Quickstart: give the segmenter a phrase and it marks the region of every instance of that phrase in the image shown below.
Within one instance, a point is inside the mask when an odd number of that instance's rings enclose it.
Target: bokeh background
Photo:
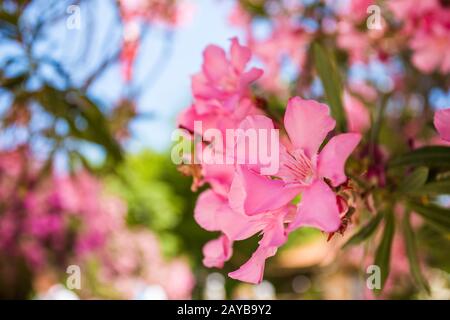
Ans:
[[[197,194],[190,191],[192,178],[183,176],[170,159],[171,137],[178,113],[192,102],[190,77],[201,69],[203,49],[212,43],[228,49],[232,37],[245,38],[245,30],[230,23],[230,16],[235,7],[235,1],[198,0],[177,4],[176,12],[163,8],[160,16],[129,23],[120,2],[107,0],[73,1],[4,1],[0,3],[0,113],[2,125],[0,136],[0,298],[33,299],[206,299],[240,298],[261,299],[355,299],[374,298],[367,292],[364,247],[348,250],[337,250],[345,240],[341,235],[327,242],[320,231],[305,228],[292,235],[276,256],[268,261],[264,281],[259,285],[244,284],[226,277],[228,272],[234,270],[249,257],[257,244],[257,237],[236,245],[233,258],[222,270],[204,268],[202,264],[202,248],[205,242],[217,236],[200,228],[192,218]],[[427,275],[432,289],[430,296],[422,296],[412,283],[402,243],[394,240],[395,264],[391,273],[395,280],[388,298],[450,298],[448,252],[441,250],[434,256]],[[437,88],[428,99],[437,108],[450,105],[450,94]],[[442,238],[430,231],[428,242],[421,250],[429,252],[438,248]],[[69,266],[79,267],[81,282],[78,288],[71,287],[71,273]],[[383,83],[384,69],[374,63],[370,72],[372,77]],[[356,78],[367,71],[356,68],[352,72]],[[263,34],[268,27],[262,23],[255,27]],[[131,60],[132,70],[126,70]]]

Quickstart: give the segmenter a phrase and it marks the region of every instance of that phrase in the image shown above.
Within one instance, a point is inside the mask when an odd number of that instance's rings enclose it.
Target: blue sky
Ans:
[[[190,22],[174,30],[171,54],[167,56],[165,67],[148,82],[148,75],[158,62],[158,58],[166,43],[167,30],[160,27],[152,27],[141,45],[139,56],[135,64],[135,75],[142,86],[142,93],[138,101],[138,110],[145,113],[151,113],[153,117],[145,117],[134,120],[131,125],[132,138],[125,145],[127,150],[133,152],[146,148],[162,151],[170,146],[171,131],[175,128],[175,120],[178,112],[189,105],[191,100],[190,85],[190,76],[200,70],[202,59],[202,52],[207,45],[212,43],[228,48],[230,38],[242,35],[240,30],[230,26],[227,20],[234,1],[222,0],[190,0],[195,6],[194,14]],[[71,29],[67,27],[65,18],[50,28],[40,42],[34,45],[34,57],[50,56],[55,60],[60,61],[75,83],[81,83],[104,58],[116,50],[121,41],[121,30],[117,20],[117,10],[111,5],[114,1],[93,0],[80,7],[81,29]],[[120,66],[117,64],[110,68],[94,83],[89,92],[94,97],[100,98],[107,110],[124,94]],[[51,12],[48,1],[42,1],[27,11],[27,20],[36,22],[40,15]],[[81,148],[88,157],[95,161],[104,158],[101,149],[85,143]],[[22,51],[12,44],[0,43],[0,61]],[[42,67],[41,72],[56,85],[60,85],[61,81],[54,72],[52,67]],[[12,135],[4,134],[1,145],[7,145],[9,140],[14,144],[20,135],[16,132]],[[10,100],[8,96],[0,93],[0,111],[10,106]],[[49,122],[39,116],[32,126],[40,127]],[[52,8],[59,12],[64,12],[67,2],[59,2],[60,8]],[[64,167],[65,157],[62,153],[57,162]],[[89,22],[90,18],[95,19],[93,29]],[[79,55],[87,49],[86,55]],[[91,16],[87,10],[94,12]]]
[[[232,1],[200,0],[195,1],[195,11],[192,20],[186,25],[175,30],[171,53],[164,68],[153,83],[144,83],[143,92],[138,102],[139,111],[150,112],[155,116],[151,119],[145,118],[134,121],[131,126],[133,137],[126,147],[131,151],[135,151],[145,147],[150,147],[157,150],[163,150],[170,145],[170,135],[175,126],[175,117],[180,110],[188,106],[191,100],[190,85],[190,76],[200,69],[202,58],[202,52],[207,45],[212,43],[228,48],[230,37],[241,35],[240,30],[230,27],[227,19],[231,9]],[[136,65],[136,78],[145,79],[148,71],[152,69],[164,45],[165,29],[152,29],[141,49]],[[93,90],[96,95],[103,96],[111,95],[111,88],[118,88],[116,81],[120,76],[119,69],[115,68],[97,83]]]

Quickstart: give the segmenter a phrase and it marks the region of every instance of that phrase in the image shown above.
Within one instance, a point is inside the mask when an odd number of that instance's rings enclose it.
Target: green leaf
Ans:
[[[418,202],[410,201],[407,206],[413,211],[420,215],[428,222],[437,229],[446,233],[450,233],[450,209],[441,207],[433,204],[424,205]]]
[[[384,285],[389,275],[390,267],[390,263],[392,242],[395,230],[395,223],[393,213],[389,210],[385,215],[385,219],[383,235],[380,243],[376,251],[375,260],[374,264],[380,268],[381,276],[381,286],[380,290],[376,289],[376,293],[381,293],[384,287]]]
[[[313,44],[313,48],[315,67],[322,83],[327,101],[331,109],[331,112],[337,123],[337,129],[341,132],[345,132],[347,127],[346,120],[346,116],[343,105],[342,98],[343,87],[342,87],[340,75],[333,54],[327,51],[323,46],[316,42]]]
[[[416,241],[414,233],[410,224],[410,213],[408,212],[405,216],[402,223],[403,229],[403,234],[406,247],[407,256],[409,261],[410,271],[415,281],[420,288],[430,294],[430,288],[420,269],[419,261],[417,256],[417,252]]]
[[[390,167],[407,166],[417,166],[440,167],[450,167],[450,147],[438,146],[427,146],[412,151],[397,157],[390,161],[389,164]]]
[[[381,213],[378,213],[365,225],[347,241],[343,247],[344,248],[354,245],[356,245],[362,242],[366,239],[372,235],[378,226],[383,216]]]
[[[446,195],[450,195],[450,179],[446,179],[444,180],[434,181],[426,184],[419,188],[413,191],[413,192],[421,195],[426,194],[435,194]]]
[[[35,94],[36,99],[44,109],[55,117],[64,119],[67,123],[70,129],[70,135],[75,138],[85,140],[102,146],[106,149],[108,157],[113,163],[117,163],[123,159],[122,149],[110,131],[105,115],[100,110],[98,106],[86,96],[78,91],[72,90],[71,91],[59,90],[49,85],[44,85],[42,89]]]
[[[420,167],[416,169],[412,172],[412,173],[404,178],[399,187],[399,191],[403,193],[408,193],[418,189],[419,188],[423,186],[426,182],[428,178],[429,173],[429,169],[426,167]]]

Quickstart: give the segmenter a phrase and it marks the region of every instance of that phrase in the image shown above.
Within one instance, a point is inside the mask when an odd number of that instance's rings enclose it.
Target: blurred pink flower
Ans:
[[[74,257],[83,258],[85,254],[89,253],[101,247],[108,233],[113,230],[111,221],[123,220],[124,207],[121,202],[103,194],[100,183],[86,172],[81,172],[73,176],[65,176],[53,174],[46,176],[39,176],[38,161],[32,161],[32,156],[20,149],[11,152],[0,152],[0,204],[6,208],[0,216],[0,250],[4,254],[22,257],[28,262],[32,272],[38,272],[37,267],[44,268],[51,265]],[[3,166],[9,163],[13,165]]]
[[[444,74],[448,74],[450,71],[450,41],[449,37],[450,29],[450,10],[447,10],[447,14],[445,18],[438,18],[437,14],[429,17],[430,21],[434,21],[428,26],[424,26],[415,32],[410,42],[410,46],[413,51],[412,61],[417,68],[426,73],[430,73],[437,70]],[[441,23],[436,23],[440,19],[446,19]],[[425,24],[429,22],[422,22]]]
[[[450,142],[450,107],[449,109],[445,109],[436,111],[434,118],[434,124],[442,139],[446,141]]]
[[[221,235],[219,238],[211,240],[204,245],[203,250],[203,256],[204,254],[203,263],[208,268],[216,267],[217,268],[222,268],[225,262],[229,260],[232,255],[232,242],[225,235]]]
[[[249,35],[248,43],[257,58],[263,61],[265,73],[259,82],[263,88],[272,92],[284,94],[286,87],[282,80],[282,66],[287,57],[297,71],[304,67],[308,46],[311,38],[307,31],[303,28],[295,23],[295,21],[284,16],[278,16],[273,19],[273,26],[272,31],[268,37],[262,40],[258,39],[252,34]]]
[[[368,110],[361,101],[354,97],[345,91],[344,96],[344,106],[347,116],[348,126],[348,130],[351,132],[364,133],[370,126],[370,114]]]
[[[412,62],[421,72],[428,73],[435,71],[445,74],[450,73],[450,41],[448,35],[450,31],[450,8],[444,5],[442,1],[436,0],[423,1],[417,0],[395,0],[389,2],[388,6],[392,10],[394,14],[403,24],[401,31],[405,36],[409,37],[409,45],[413,52],[412,58]]]

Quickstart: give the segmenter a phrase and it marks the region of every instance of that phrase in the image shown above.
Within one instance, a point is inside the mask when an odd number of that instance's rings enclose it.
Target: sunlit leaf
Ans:
[[[406,193],[414,191],[423,186],[426,182],[428,178],[429,173],[429,169],[425,167],[420,167],[415,170],[409,175],[404,178],[400,185],[399,190],[401,192]]]
[[[433,226],[440,230],[444,232],[450,232],[450,209],[441,207],[434,204],[430,204],[426,205],[418,203],[419,202],[410,201],[407,206],[413,211],[420,215],[428,222]]]
[[[450,148],[442,146],[427,146],[412,151],[397,157],[390,161],[389,164],[390,167],[407,166],[417,166],[440,167],[450,167]]]
[[[450,195],[450,179],[444,179],[446,180],[435,181],[428,183],[413,191],[415,193],[419,195],[428,194],[429,194]]]
[[[417,254],[418,253],[417,249],[415,236],[410,223],[410,213],[407,213],[403,220],[402,226],[407,255],[409,261],[410,271],[415,281],[419,287],[429,293],[429,286],[421,271]]]
[[[382,238],[376,252],[374,264],[380,268],[381,276],[381,288],[375,292],[380,293],[383,289],[385,283],[389,275],[390,269],[390,263],[392,243],[395,230],[395,224],[393,212],[389,211],[384,214],[384,229]]]
[[[337,129],[341,132],[346,131],[346,116],[343,105],[342,98],[342,92],[343,92],[340,75],[336,63],[334,56],[318,43],[314,43],[313,47],[315,66],[322,83],[325,93],[326,99],[331,109],[331,112],[337,123]]]

